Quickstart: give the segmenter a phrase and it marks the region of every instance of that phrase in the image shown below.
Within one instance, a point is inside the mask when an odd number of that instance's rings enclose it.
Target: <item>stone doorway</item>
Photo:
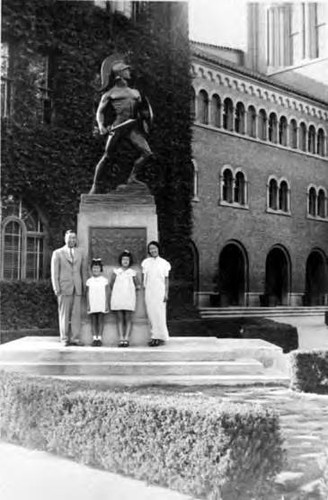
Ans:
[[[265,293],[266,301],[266,305],[270,307],[282,305],[289,305],[290,279],[290,263],[289,256],[286,250],[281,247],[275,247],[268,253],[266,261]]]
[[[220,307],[234,306],[245,306],[245,294],[247,286],[247,258],[245,250],[238,243],[228,243],[223,249],[220,254],[219,261],[218,286]]]
[[[305,301],[305,305],[311,306],[324,305],[325,303],[325,297],[328,291],[328,284],[326,259],[322,251],[315,250],[310,253],[306,263],[306,280]]]

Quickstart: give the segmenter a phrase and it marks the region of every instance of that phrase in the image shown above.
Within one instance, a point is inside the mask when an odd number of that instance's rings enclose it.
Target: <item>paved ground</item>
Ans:
[[[273,388],[268,389],[258,388],[243,389],[245,390],[226,391],[222,397],[234,401],[266,404],[272,406],[279,412],[283,436],[284,436],[288,462],[281,477],[283,485],[282,490],[285,494],[285,499],[288,498],[287,494],[290,489],[290,497],[299,500],[304,493],[305,498],[323,498],[328,499],[328,490],[325,497],[319,495],[311,497],[316,489],[315,481],[322,476],[318,461],[328,449],[328,396],[309,394],[298,394],[285,389]]]
[[[299,349],[328,349],[328,326],[323,324],[308,324],[305,319],[302,322],[302,318],[297,318],[292,321],[287,321],[297,327],[299,342]]]
[[[298,500],[304,499],[309,500],[323,499],[328,500],[328,483],[326,495],[315,494],[323,474],[318,462],[326,452],[328,461],[328,395],[297,393],[285,388],[271,387],[246,387],[242,388],[198,387],[179,388],[171,386],[166,388],[165,391],[178,391],[192,395],[196,393],[203,396],[221,401],[226,400],[234,402],[268,405],[275,408],[280,416],[281,426],[287,453],[287,462],[282,475],[278,478],[281,483],[280,491],[283,495],[280,500],[285,500],[289,499]],[[139,389],[148,393],[152,391],[157,394],[165,389],[152,387]]]
[[[31,450],[1,442],[0,447],[0,500],[189,500],[189,497],[167,489],[147,485],[146,483],[103,471],[94,469],[44,452]]]

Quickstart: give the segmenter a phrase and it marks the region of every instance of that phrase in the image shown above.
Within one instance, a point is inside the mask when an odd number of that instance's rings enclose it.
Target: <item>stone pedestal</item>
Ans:
[[[119,187],[115,191],[108,194],[90,195],[85,194],[81,196],[80,210],[78,216],[78,228],[77,233],[79,244],[87,256],[89,268],[92,258],[101,258],[104,265],[104,275],[110,280],[114,267],[118,267],[118,257],[123,250],[127,249],[132,253],[134,260],[133,268],[136,270],[141,282],[141,270],[140,263],[147,255],[147,242],[158,239],[156,206],[154,199],[145,185],[139,184],[131,184]],[[131,345],[145,345],[150,337],[149,327],[146,315],[143,291],[138,291],[137,296],[137,305],[134,317],[134,323],[130,341]],[[111,312],[105,315],[105,323],[103,339],[104,345],[117,345],[117,334],[115,313]],[[84,300],[83,306],[81,339],[86,345],[91,344],[92,338],[90,320],[86,312],[86,304]]]

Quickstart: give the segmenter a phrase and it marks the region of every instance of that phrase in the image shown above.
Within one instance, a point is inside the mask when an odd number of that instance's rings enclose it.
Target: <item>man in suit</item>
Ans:
[[[81,301],[87,276],[85,258],[82,252],[77,246],[77,237],[75,231],[69,230],[65,232],[65,246],[58,249],[53,252],[51,263],[51,276],[53,289],[58,301],[59,326],[61,342],[66,346],[71,345],[83,345],[79,339],[81,320]]]

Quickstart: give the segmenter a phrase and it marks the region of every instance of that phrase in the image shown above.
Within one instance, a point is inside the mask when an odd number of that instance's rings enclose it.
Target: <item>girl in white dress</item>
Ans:
[[[119,338],[118,347],[128,347],[132,328],[132,315],[135,310],[136,304],[136,290],[140,290],[140,285],[137,278],[137,274],[135,270],[131,268],[133,261],[132,255],[127,249],[121,253],[118,260],[121,267],[114,269],[110,285],[112,291],[110,304],[111,310],[116,312],[117,327]]]
[[[92,346],[102,346],[102,338],[104,326],[104,315],[109,312],[108,300],[109,288],[109,281],[101,274],[103,270],[103,265],[100,259],[93,259],[91,265],[91,270],[92,276],[86,281],[87,299],[87,311],[90,316],[93,339]]]
[[[158,346],[163,344],[168,340],[169,336],[166,321],[166,306],[168,298],[169,280],[169,274],[171,267],[170,263],[159,256],[160,249],[159,244],[155,241],[148,243],[148,254],[151,255],[142,262],[143,282],[145,289],[145,298],[147,314],[151,327],[151,339],[148,345],[152,347]]]

